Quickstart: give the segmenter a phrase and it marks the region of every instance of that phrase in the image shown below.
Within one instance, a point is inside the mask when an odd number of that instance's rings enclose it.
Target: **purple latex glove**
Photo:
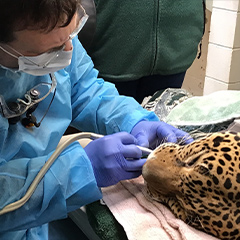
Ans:
[[[94,173],[97,183],[98,187],[106,187],[117,183],[122,180],[134,178],[140,176],[142,167],[146,160],[147,159],[141,159],[142,152],[136,145],[137,141],[131,134],[124,132],[114,134],[110,135],[94,140],[88,144],[85,148],[85,150],[92,164]]]
[[[156,148],[159,145],[164,142],[171,142],[185,144],[191,143],[193,140],[190,136],[189,134],[170,125],[164,122],[160,121],[141,121],[134,126],[131,132],[131,133],[138,141],[138,145],[146,147],[150,147],[152,149]]]

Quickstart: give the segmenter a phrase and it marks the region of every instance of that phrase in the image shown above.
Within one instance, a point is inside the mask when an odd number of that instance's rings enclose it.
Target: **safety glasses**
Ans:
[[[69,40],[73,39],[76,35],[77,37],[77,34],[81,31],[89,17],[86,13],[85,9],[80,5],[80,7],[78,11],[78,15],[80,20],[79,21],[76,28],[69,36]]]

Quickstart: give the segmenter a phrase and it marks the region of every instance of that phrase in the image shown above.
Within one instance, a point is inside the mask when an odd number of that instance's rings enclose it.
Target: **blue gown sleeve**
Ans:
[[[109,134],[121,131],[130,132],[135,124],[141,120],[158,121],[158,117],[152,112],[150,112],[142,108],[133,98],[119,95],[114,85],[99,78],[97,78],[98,74],[98,70],[94,69],[93,62],[77,39],[74,39],[74,46],[75,50],[73,56],[72,63],[69,70],[72,81],[72,113],[73,117],[72,126],[82,131],[89,131],[104,134]]]
[[[6,232],[32,228],[54,220],[67,217],[67,213],[76,209],[81,206],[101,198],[101,192],[97,186],[91,165],[82,147],[77,142],[72,144],[63,151],[46,174],[37,187],[30,199],[20,208],[16,210],[0,216],[0,234]],[[0,201],[0,210],[6,205],[22,198],[33,180],[46,161],[53,152],[44,156],[31,158],[17,158],[7,162],[4,158],[0,158],[0,190],[1,194]]]

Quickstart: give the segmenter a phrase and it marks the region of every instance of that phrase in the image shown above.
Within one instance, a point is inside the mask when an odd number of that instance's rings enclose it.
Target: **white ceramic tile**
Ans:
[[[214,8],[212,12],[209,42],[232,48],[235,47],[240,47],[240,41],[235,41],[236,32],[237,26],[236,28],[237,22],[239,25],[240,23],[240,22],[238,23],[238,19],[240,19],[239,14],[236,12],[229,11],[221,9],[218,9]],[[239,30],[237,30],[238,34],[239,36]]]
[[[240,11],[240,5],[239,0],[213,0],[213,2],[212,7],[215,8],[220,8],[229,10],[234,11]],[[205,0],[207,1],[209,0]]]
[[[207,77],[206,76],[204,84],[203,95],[206,95],[211,93],[214,92],[222,90],[240,90],[240,82],[231,84],[229,84],[219,81],[218,80]]]
[[[213,0],[206,0],[206,6],[207,10],[212,11],[213,4]]]
[[[206,76],[212,78],[217,79],[223,82],[228,83],[229,81],[230,72],[232,59],[232,49],[213,44],[210,43],[208,46],[207,66],[206,67]]]
[[[227,90],[228,88],[228,84],[220,81],[215,80],[217,79],[211,79],[213,78],[206,77],[205,79],[203,91],[203,95],[207,95],[213,92],[219,91],[222,90]]]

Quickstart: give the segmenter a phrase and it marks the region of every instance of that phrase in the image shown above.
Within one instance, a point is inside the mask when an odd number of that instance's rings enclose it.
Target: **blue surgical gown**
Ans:
[[[119,95],[114,86],[97,77],[98,71],[94,69],[92,61],[76,37],[73,41],[73,55],[71,65],[55,73],[57,81],[56,94],[49,110],[40,127],[27,129],[19,122],[14,125],[9,125],[8,120],[0,116],[0,210],[6,205],[21,199],[37,174],[53,152],[62,136],[69,125],[73,126],[81,131],[109,134],[121,131],[129,132],[136,123],[142,120],[158,120],[155,114],[144,110],[134,99]],[[101,192],[97,185],[90,162],[84,150],[79,143],[75,142],[66,148],[59,156],[40,182],[32,196],[23,206],[16,210],[0,216],[0,240],[31,239],[48,239],[48,222],[67,217],[68,212],[72,211],[84,205],[102,198]],[[51,82],[49,75],[36,77],[25,73],[17,72],[0,67],[0,94],[5,98],[6,102],[14,101],[18,98],[24,98],[24,94],[34,86],[41,82]],[[53,95],[51,94],[40,103],[34,113],[39,121],[46,111]]]

